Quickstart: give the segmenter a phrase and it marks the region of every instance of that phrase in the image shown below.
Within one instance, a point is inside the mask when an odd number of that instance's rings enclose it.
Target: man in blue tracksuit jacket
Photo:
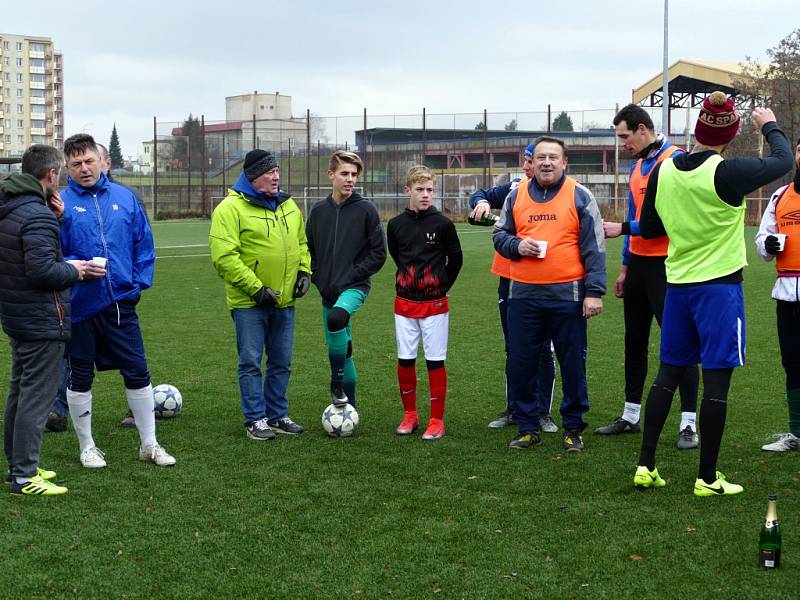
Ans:
[[[540,359],[540,366],[535,395],[542,408],[540,423],[541,430],[550,433],[557,432],[558,428],[551,416],[555,377],[555,363],[551,344],[545,344]],[[508,341],[507,318],[509,279],[501,275],[499,280],[498,293],[499,298],[498,305],[506,355],[506,407],[488,426],[494,429],[504,428],[514,423],[513,410],[508,398]],[[492,188],[478,190],[469,198],[469,205],[472,210],[470,216],[477,221],[491,209],[501,210],[508,194],[517,189],[520,179],[516,178],[509,182]],[[532,159],[534,144],[530,143],[524,150],[522,167],[526,180],[531,179],[533,166]]]
[[[66,260],[76,259],[91,261],[86,280],[72,287],[72,311],[73,333],[67,348],[69,364],[69,381],[67,399],[74,428],[79,439],[81,464],[88,468],[106,467],[105,454],[95,446],[91,429],[92,397],[91,389],[95,365],[100,370],[119,370],[123,377],[129,406],[134,415],[141,442],[139,460],[163,466],[175,465],[175,460],[156,440],[152,387],[135,307],[143,290],[152,286],[155,257],[152,233],[145,215],[132,193],[124,187],[109,181],[101,169],[102,161],[93,137],[78,133],[66,140],[64,149],[69,173],[68,187],[60,194],[65,206],[61,235],[62,250]]]

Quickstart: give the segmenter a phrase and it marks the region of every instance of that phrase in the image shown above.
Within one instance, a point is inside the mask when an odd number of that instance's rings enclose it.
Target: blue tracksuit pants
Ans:
[[[587,426],[582,417],[589,409],[586,373],[587,323],[582,314],[582,302],[561,301],[511,297],[508,301],[508,354],[509,398],[520,433],[538,433],[542,406],[535,399],[535,389],[540,367],[540,357],[545,344],[552,340],[561,370],[563,397],[560,409],[564,431],[580,432]]]

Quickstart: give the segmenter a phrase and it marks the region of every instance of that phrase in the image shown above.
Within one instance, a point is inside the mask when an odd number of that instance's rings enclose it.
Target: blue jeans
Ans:
[[[259,420],[265,417],[270,420],[286,417],[288,410],[288,400],[286,395],[291,369],[291,360],[293,345],[295,307],[277,308],[256,306],[251,308],[233,309],[231,313],[236,329],[238,358],[238,375],[241,398],[241,408],[246,424]],[[265,351],[267,355],[265,375],[262,382],[261,362]]]

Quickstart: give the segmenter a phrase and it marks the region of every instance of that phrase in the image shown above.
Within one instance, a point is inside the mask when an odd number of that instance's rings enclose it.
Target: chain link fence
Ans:
[[[408,202],[402,192],[408,167],[419,163],[427,165],[437,175],[436,205],[455,221],[466,219],[469,196],[478,189],[493,187],[522,175],[521,162],[524,146],[545,134],[562,138],[568,146],[568,173],[594,192],[605,218],[623,219],[627,201],[627,177],[634,159],[618,146],[612,123],[617,107],[599,110],[439,114],[373,115],[366,108],[361,115],[321,117],[308,110],[303,118],[230,121],[209,121],[191,116],[182,122],[153,121],[153,139],[143,143],[137,172],[113,171],[113,178],[135,189],[154,219],[207,218],[241,173],[244,156],[254,147],[275,152],[281,167],[281,189],[291,194],[305,213],[331,190],[327,174],[328,160],[335,149],[348,149],[359,153],[367,167],[358,182],[359,192],[373,200],[384,219],[399,213]],[[697,116],[694,109],[673,109],[670,140],[685,148],[693,143],[688,131]],[[758,222],[767,191],[760,191],[750,204],[748,222]],[[742,138],[738,154],[758,155],[757,138]],[[657,131],[661,130],[661,109],[649,109]]]

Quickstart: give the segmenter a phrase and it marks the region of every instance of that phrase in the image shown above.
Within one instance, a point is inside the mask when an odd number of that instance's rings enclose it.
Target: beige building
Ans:
[[[31,144],[42,143],[62,147],[64,142],[63,55],[56,51],[51,38],[0,33],[0,157],[20,156]]]
[[[306,119],[292,117],[291,96],[274,93],[259,93],[255,91],[251,94],[225,97],[225,121],[213,123],[207,121],[203,132],[209,171],[213,172],[241,161],[250,149],[259,148],[272,151],[281,156],[287,156],[306,144]],[[175,157],[175,141],[184,137],[181,126],[172,128],[171,137],[158,138],[158,172],[186,170],[185,160]],[[142,152],[139,157],[141,173],[150,174],[153,170],[153,140],[142,141]]]
[[[259,93],[255,91],[251,94],[226,97],[226,123],[216,130],[209,124],[206,128],[206,135],[212,134],[225,137],[229,156],[236,156],[238,151],[242,156],[255,147],[272,151],[281,154],[304,143],[306,138],[306,124],[304,118],[294,118],[292,114],[292,97],[277,93]],[[253,120],[255,117],[255,130]]]
[[[281,95],[277,92],[273,93],[259,93],[255,91],[251,94],[226,97],[226,121],[243,121],[252,120],[254,115],[256,120],[275,119],[292,119],[291,96]]]

